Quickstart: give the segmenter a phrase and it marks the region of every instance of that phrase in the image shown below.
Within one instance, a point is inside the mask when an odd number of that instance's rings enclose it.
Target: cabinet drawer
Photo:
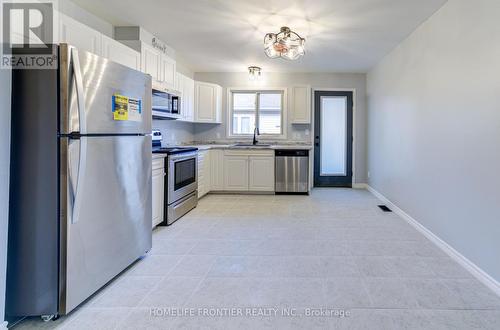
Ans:
[[[163,171],[164,169],[164,162],[165,158],[157,158],[159,159],[154,159],[152,162],[152,168],[153,170],[160,169]]]

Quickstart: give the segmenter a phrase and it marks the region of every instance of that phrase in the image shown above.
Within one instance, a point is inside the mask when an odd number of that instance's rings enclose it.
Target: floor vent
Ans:
[[[378,206],[382,211],[387,212],[392,212],[392,210],[388,207],[385,205],[378,205]]]

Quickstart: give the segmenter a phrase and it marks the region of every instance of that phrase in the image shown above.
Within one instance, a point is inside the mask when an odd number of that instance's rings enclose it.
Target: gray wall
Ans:
[[[498,191],[500,184],[500,42],[500,0],[451,0],[436,13],[368,74],[368,167],[370,175],[369,184],[438,236],[496,279],[500,281],[500,224],[500,195]]]
[[[266,73],[264,67],[264,73],[261,81],[257,83],[249,80],[247,73],[195,73],[195,80],[209,82],[218,84],[223,87],[223,124],[219,125],[207,124],[196,124],[194,131],[196,141],[211,141],[224,140],[226,137],[226,116],[227,88],[236,87],[250,87],[258,89],[260,87],[291,87],[295,85],[310,85],[313,89],[330,88],[348,89],[352,88],[356,88],[355,131],[355,166],[354,170],[357,184],[366,182],[366,97],[366,78],[365,74],[321,73]],[[287,141],[311,142],[313,135],[313,125],[294,125],[287,123]]]
[[[0,330],[4,321],[5,299],[6,273],[7,255],[7,241],[8,223],[9,183],[10,149],[10,122],[11,106],[10,102],[11,92],[11,75],[9,70],[0,69],[0,182],[2,183],[0,186]]]

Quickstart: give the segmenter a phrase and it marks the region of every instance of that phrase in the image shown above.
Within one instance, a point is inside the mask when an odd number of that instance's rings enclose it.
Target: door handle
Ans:
[[[71,61],[73,69],[73,72],[75,80],[77,99],[78,112],[79,122],[79,130],[80,134],[87,134],[86,120],[85,97],[85,93],[83,83],[83,79],[78,54],[78,50],[75,48],[71,48]]]
[[[71,223],[74,224],[78,222],[82,202],[81,202],[83,187],[84,176],[86,171],[87,155],[87,138],[79,138],[79,153],[78,170],[76,182],[76,185],[73,186],[73,208],[72,212]]]
[[[78,172],[76,182],[73,192],[73,209],[71,221],[73,225],[78,222],[80,210],[81,210],[81,202],[84,176],[86,171],[87,153],[87,138],[79,138],[79,153]],[[75,48],[71,48],[71,60],[75,82],[77,100],[79,123],[79,128],[80,134],[87,134],[86,121],[85,98],[82,74],[78,54],[78,50]]]

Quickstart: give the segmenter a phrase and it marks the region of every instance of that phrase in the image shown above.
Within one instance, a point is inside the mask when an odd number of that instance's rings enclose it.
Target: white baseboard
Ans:
[[[452,247],[429,230],[393,203],[383,195],[367,184],[366,189],[392,209],[392,211],[400,216],[432,242],[444,252],[470,272],[477,279],[500,296],[500,283]]]
[[[367,189],[367,184],[365,183],[353,183],[352,186],[352,188],[357,189]]]
[[[1,323],[0,324],[0,330],[7,330],[7,327],[8,323],[9,322],[5,321]]]

